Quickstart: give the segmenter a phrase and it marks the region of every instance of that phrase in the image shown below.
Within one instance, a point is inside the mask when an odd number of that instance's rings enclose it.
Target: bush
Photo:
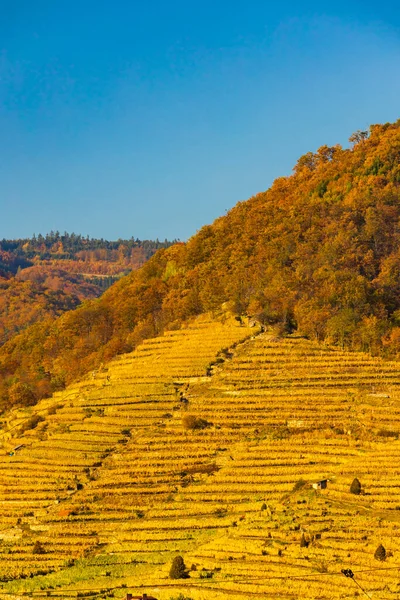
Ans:
[[[43,416],[35,414],[36,415],[33,415],[23,423],[19,431],[20,434],[24,433],[25,431],[34,429],[39,423],[44,421],[45,420]]]
[[[202,569],[202,570],[200,573],[200,579],[212,579],[214,575],[214,572],[212,571],[208,571],[204,569]]]
[[[10,386],[8,393],[9,402],[11,406],[19,405],[26,406],[30,406],[36,403],[36,398],[32,389],[27,383],[17,382]]]
[[[386,551],[383,545],[381,543],[377,548],[374,554],[374,558],[377,560],[384,561],[386,560]]]
[[[211,425],[207,420],[199,418],[194,415],[190,414],[186,414],[182,419],[182,424],[185,430],[201,430],[206,428]]]
[[[307,482],[301,478],[295,483],[292,489],[292,492],[295,492],[301,489],[307,485]]]
[[[306,538],[304,534],[302,534],[300,542],[300,547],[303,548],[307,548],[309,546],[309,542]]]
[[[170,579],[182,579],[187,578],[187,572],[185,564],[183,559],[182,556],[178,555],[173,559],[169,574]]]
[[[356,478],[355,478],[352,483],[350,487],[350,493],[357,495],[361,494],[361,485],[360,481]]]
[[[38,540],[34,543],[33,550],[32,549],[33,554],[45,554],[45,549],[42,543]]]
[[[398,431],[390,430],[383,428],[378,431],[377,435],[383,437],[392,437],[397,438],[399,437],[399,433]]]

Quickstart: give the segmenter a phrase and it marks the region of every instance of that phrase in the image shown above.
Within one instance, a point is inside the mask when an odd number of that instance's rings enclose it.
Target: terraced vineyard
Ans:
[[[75,597],[87,594],[122,597],[125,589],[145,591],[163,600],[182,593],[194,599],[263,597],[268,598],[352,598],[365,590],[372,598],[394,598],[400,591],[400,489],[398,473],[400,455],[399,364],[318,345],[297,337],[279,339],[238,324],[234,319],[216,320],[202,316],[186,328],[143,343],[134,353],[116,359],[85,380],[28,411],[13,411],[2,426],[4,451],[0,461],[1,497],[0,565],[3,595],[26,593],[45,596]],[[182,554],[190,577],[178,580],[168,578],[171,561]],[[384,563],[373,558],[379,543],[387,549]],[[362,483],[362,494],[349,493],[354,477]],[[327,489],[314,489],[311,484],[328,478]],[[355,581],[342,575],[342,568],[354,571]]]

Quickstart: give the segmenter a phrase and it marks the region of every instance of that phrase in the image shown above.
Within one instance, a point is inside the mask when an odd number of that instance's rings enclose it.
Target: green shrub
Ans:
[[[187,570],[183,559],[182,556],[178,555],[173,559],[169,574],[170,579],[183,579],[188,577],[187,572]]]
[[[384,561],[386,560],[386,551],[383,545],[381,543],[377,548],[374,554],[374,558],[377,560]]]
[[[355,478],[352,483],[350,487],[350,493],[357,495],[361,494],[361,490],[362,490],[360,481],[356,478]]]
[[[200,579],[212,579],[214,575],[214,572],[212,571],[208,571],[205,569],[203,569],[200,573]]]

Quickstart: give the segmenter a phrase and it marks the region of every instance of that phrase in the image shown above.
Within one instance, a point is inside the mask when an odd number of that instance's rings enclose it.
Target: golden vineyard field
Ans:
[[[124,597],[127,591],[152,594],[161,600],[182,596],[196,600],[262,598],[322,599],[351,598],[366,593],[374,599],[396,598],[400,590],[400,466],[400,364],[320,345],[295,336],[280,339],[240,324],[234,318],[202,316],[184,328],[144,342],[135,352],[119,357],[80,382],[29,409],[16,409],[3,420],[0,466],[0,597],[11,598],[27,594],[36,598]],[[169,572],[174,556],[182,555],[189,573],[187,579],[170,579]],[[386,560],[380,561],[373,556],[380,543],[386,550]],[[349,493],[354,477],[361,482],[362,494]],[[328,478],[327,489],[313,489],[312,484]],[[355,580],[344,576],[341,569],[352,569]],[[193,428],[194,416],[203,428]]]

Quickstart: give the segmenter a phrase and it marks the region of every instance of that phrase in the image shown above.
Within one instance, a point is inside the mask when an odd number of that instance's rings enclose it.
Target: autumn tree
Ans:
[[[18,382],[11,385],[8,394],[8,398],[10,406],[15,406],[19,405],[23,406],[27,406],[35,404],[36,400],[34,393],[29,385],[22,382]]]
[[[362,142],[368,138],[368,131],[358,130],[352,134],[349,138],[349,142],[355,145],[361,142]]]

